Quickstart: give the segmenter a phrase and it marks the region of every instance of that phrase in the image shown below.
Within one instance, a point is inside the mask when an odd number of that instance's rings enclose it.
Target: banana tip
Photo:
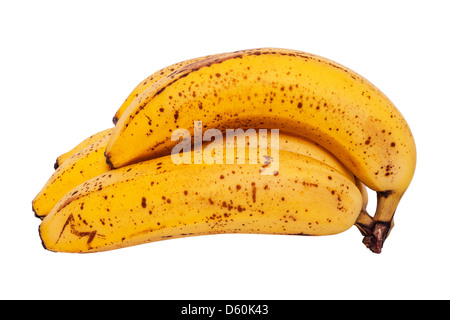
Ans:
[[[34,203],[32,203],[32,212],[33,212],[35,217],[40,219],[43,220],[44,218],[44,216],[40,216],[39,213],[38,215],[34,206]]]
[[[44,249],[49,251],[53,251],[51,250],[46,246],[41,233],[41,225],[39,225],[38,230],[39,236],[41,240],[41,244]]]

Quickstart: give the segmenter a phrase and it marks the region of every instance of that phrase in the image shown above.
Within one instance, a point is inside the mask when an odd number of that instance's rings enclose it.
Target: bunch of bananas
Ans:
[[[62,252],[98,252],[167,239],[219,233],[246,233],[304,235],[328,235],[340,233],[355,225],[364,236],[363,243],[375,253],[380,253],[386,238],[392,229],[394,213],[414,174],[416,159],[415,143],[408,124],[390,100],[372,84],[351,70],[328,59],[300,51],[275,48],[260,48],[206,56],[185,61],[163,68],[144,80],[132,91],[113,117],[114,126],[91,136],[57,159],[53,174],[33,201],[33,211],[42,221],[38,230],[43,244],[47,250]],[[242,138],[248,143],[240,146],[211,148],[211,143],[204,142],[192,150],[183,150],[183,157],[193,160],[185,163],[175,163],[171,153],[179,141],[171,138],[179,128],[188,133],[187,141],[199,130],[202,135],[212,128],[224,132],[231,129],[259,129],[257,145],[251,144],[248,130],[236,134],[237,139]],[[372,217],[366,212],[368,188],[377,193],[376,211]],[[198,153],[214,150],[216,162],[211,164],[197,158]],[[276,146],[273,139],[272,129],[276,129]],[[278,162],[276,167],[273,161],[275,154]],[[270,145],[261,142],[271,140]]]

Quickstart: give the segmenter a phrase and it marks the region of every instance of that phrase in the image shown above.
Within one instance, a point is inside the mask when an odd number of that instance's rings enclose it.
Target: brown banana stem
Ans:
[[[356,221],[355,224],[363,236],[367,236],[371,235],[373,227],[374,227],[375,223],[373,219],[368,213],[365,208],[362,208],[361,212]]]

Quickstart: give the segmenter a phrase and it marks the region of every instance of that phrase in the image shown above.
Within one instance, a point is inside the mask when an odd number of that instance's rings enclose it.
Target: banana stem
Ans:
[[[363,242],[373,253],[381,253],[383,245],[390,232],[394,225],[393,220],[394,215],[399,202],[402,196],[402,194],[390,191],[383,192],[377,192],[377,208],[373,219],[367,213],[363,214],[363,210],[356,223],[358,228],[364,236]]]
[[[355,223],[355,225],[359,230],[363,236],[367,236],[371,235],[375,223],[373,219],[368,213],[365,208],[362,208],[361,212],[357,219]]]
[[[373,228],[370,235],[366,236],[363,238],[363,242],[366,246],[368,248],[373,252],[378,254],[381,253],[384,242],[390,229],[390,225],[387,224],[382,222],[377,222]]]
[[[365,246],[375,253],[380,253],[385,239],[387,234],[388,225],[380,222],[376,223],[372,217],[368,213],[365,208],[362,208],[361,212],[357,219],[358,220],[354,223],[364,237],[363,242]]]
[[[369,215],[365,208],[362,208],[361,212],[356,221],[355,225],[359,230],[364,237],[363,240],[364,245],[368,248],[373,252],[378,254],[381,253],[384,242],[388,235],[394,224],[392,219],[388,222],[377,221]]]

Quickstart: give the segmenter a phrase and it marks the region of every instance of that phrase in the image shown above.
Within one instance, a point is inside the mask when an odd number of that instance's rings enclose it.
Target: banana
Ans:
[[[92,143],[74,155],[66,161],[54,172],[38,194],[37,194],[32,203],[33,211],[37,217],[42,218],[46,216],[63,196],[73,188],[89,179],[110,171],[110,169],[105,160],[104,155],[105,149],[108,142],[109,136],[105,136],[99,140]],[[352,179],[354,176],[340,161],[326,150],[310,140],[297,136],[289,134],[279,133],[277,137],[279,149],[293,152],[305,155],[318,160],[330,166],[344,174],[347,178]],[[242,147],[250,147],[251,139],[255,138],[256,142],[256,147],[260,147],[260,141],[269,141],[268,146],[271,147],[272,135],[270,131],[262,131],[254,132],[237,131],[234,135],[237,145],[241,144]],[[208,142],[204,142],[204,147],[208,146]]]
[[[370,82],[353,71],[328,59],[307,53],[288,49],[262,48],[226,53],[192,63],[180,68],[147,88],[128,108],[117,123],[106,148],[105,155],[111,168],[116,168],[169,153],[176,143],[170,139],[170,133],[179,128],[184,128],[193,134],[195,121],[201,121],[203,130],[214,128],[221,130],[228,128],[273,128],[303,136],[319,144],[333,154],[368,187],[377,192],[377,204],[374,220],[376,224],[372,232],[376,234],[371,250],[380,252],[384,241],[392,226],[394,213],[414,174],[416,162],[415,142],[408,124],[399,111],[387,97]]]
[[[76,187],[64,196],[40,224],[39,233],[44,247],[51,251],[77,253],[96,252],[122,248],[157,241],[192,236],[232,233],[295,235],[330,235],[342,232],[354,225],[362,207],[362,196],[353,179],[349,179],[340,172],[317,160],[284,150],[279,150],[279,164],[274,171],[271,161],[262,162],[254,161],[262,158],[269,159],[269,152],[253,155],[252,148],[245,148],[245,164],[238,164],[236,157],[234,163],[214,164],[175,164],[170,156],[149,160],[114,170],[89,180]],[[193,158],[194,150],[188,155]],[[238,155],[239,147],[234,152]]]
[[[63,163],[68,159],[79,152],[86,147],[97,141],[106,137],[110,136],[112,132],[112,128],[110,128],[101,131],[90,136],[81,142],[70,150],[63,154],[57,157],[54,167],[56,169]]]
[[[106,146],[108,142],[109,136],[106,136],[82,149],[60,164],[60,165],[53,173],[40,191],[35,197],[32,202],[32,208],[36,217],[41,218],[45,217],[53,208],[60,199],[69,191],[78,185],[93,177],[106,172],[110,170],[109,166],[106,164],[104,154]]]
[[[113,124],[117,124],[118,121],[128,107],[138,96],[155,83],[160,79],[165,77],[183,67],[195,62],[205,59],[209,59],[213,57],[213,55],[209,55],[201,57],[189,59],[172,64],[159,70],[140,82],[130,93],[122,104],[116,112],[113,118]]]

